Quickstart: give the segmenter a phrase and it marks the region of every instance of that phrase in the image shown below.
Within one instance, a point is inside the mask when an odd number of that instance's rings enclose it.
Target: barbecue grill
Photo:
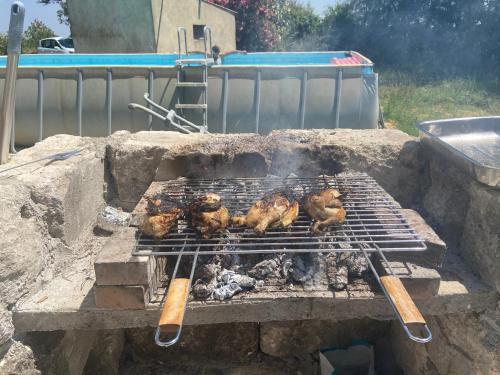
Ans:
[[[171,346],[180,338],[183,318],[195,269],[200,255],[230,254],[309,253],[354,252],[362,253],[382,290],[409,338],[422,344],[432,340],[432,335],[423,318],[399,279],[394,274],[384,254],[388,252],[413,252],[426,250],[426,245],[402,216],[398,204],[366,173],[343,173],[335,176],[322,176],[310,178],[291,177],[287,178],[270,177],[260,178],[182,179],[164,182],[153,182],[135,209],[133,216],[144,215],[147,203],[146,197],[162,192],[184,204],[201,195],[212,192],[220,195],[231,214],[245,213],[254,202],[270,191],[282,189],[290,190],[297,198],[311,192],[334,187],[344,195],[343,206],[347,212],[346,221],[341,225],[333,226],[318,236],[310,233],[311,219],[301,210],[298,218],[290,228],[269,228],[264,236],[257,236],[252,229],[230,227],[224,232],[207,239],[201,239],[185,220],[179,220],[176,226],[163,239],[158,240],[138,234],[133,252],[135,256],[177,257],[168,291],[162,300],[164,306],[155,338],[156,343],[161,346]],[[188,258],[192,261],[189,277],[176,277],[183,258]],[[379,275],[370,257],[374,252],[384,264],[389,274],[383,276]],[[420,330],[418,335],[411,332],[409,328],[410,323]],[[162,341],[162,333],[174,336],[168,341]]]

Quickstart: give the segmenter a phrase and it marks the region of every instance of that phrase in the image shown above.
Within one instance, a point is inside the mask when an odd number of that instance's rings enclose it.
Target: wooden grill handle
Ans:
[[[425,320],[418,309],[411,297],[398,277],[387,275],[389,276],[381,276],[380,280],[384,287],[392,302],[396,308],[404,323],[407,324],[417,323],[426,324]]]
[[[189,279],[185,278],[176,278],[171,281],[159,322],[159,328],[162,333],[175,333],[182,325],[183,318],[187,301],[187,295],[189,291]]]

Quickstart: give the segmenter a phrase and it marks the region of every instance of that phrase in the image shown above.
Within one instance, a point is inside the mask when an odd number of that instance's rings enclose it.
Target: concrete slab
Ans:
[[[118,232],[111,236],[109,240],[97,256],[94,266],[96,277],[96,284],[101,286],[110,285],[148,285],[151,275],[148,257],[136,257],[131,255],[135,244],[135,236],[136,228],[124,228],[123,231]]]
[[[394,319],[394,315],[389,305],[381,293],[317,291],[278,291],[262,293],[250,293],[240,294],[228,302],[209,301],[205,302],[191,301],[188,306],[185,318],[185,325],[194,325],[239,322],[257,322],[320,319],[342,320],[368,317],[378,319]],[[160,313],[159,304],[149,304],[145,310],[121,310],[99,309],[95,306],[92,290],[93,280],[87,280],[77,272],[68,277],[55,279],[43,289],[19,302],[13,310],[13,319],[17,332],[33,331],[108,329],[156,326]],[[424,315],[434,315],[480,311],[489,308],[495,308],[498,298],[497,293],[482,283],[466,269],[458,259],[451,269],[446,271],[436,296],[422,300],[415,300]]]

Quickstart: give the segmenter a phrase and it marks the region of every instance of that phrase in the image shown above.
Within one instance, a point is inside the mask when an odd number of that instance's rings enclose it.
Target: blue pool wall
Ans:
[[[223,64],[209,67],[208,107],[208,123],[210,132],[252,132],[267,133],[275,129],[287,129],[334,128],[337,124],[344,128],[376,128],[378,118],[378,76],[373,71],[373,65],[369,60],[358,66],[336,66],[330,63],[332,58],[346,56],[346,52],[312,53],[268,53],[234,54],[224,57]],[[23,55],[18,73],[16,107],[16,144],[29,146],[39,139],[40,122],[44,122],[42,138],[59,133],[78,134],[80,117],[83,136],[106,136],[110,131],[125,130],[134,131],[149,130],[165,130],[164,123],[138,111],[129,111],[129,102],[144,104],[143,95],[149,90],[154,100],[167,108],[173,108],[179,95],[185,103],[201,102],[201,91],[197,89],[175,90],[177,70],[175,66],[176,55]],[[186,68],[186,80],[201,80],[199,67]],[[200,113],[186,111],[185,116],[196,123],[202,123]],[[339,70],[342,70],[342,94],[337,98],[337,79]],[[81,117],[78,113],[78,77],[81,73]],[[0,59],[0,97],[3,92],[3,80],[5,73]],[[335,119],[337,103],[340,103],[339,122]],[[40,110],[40,87],[43,92],[42,112]]]

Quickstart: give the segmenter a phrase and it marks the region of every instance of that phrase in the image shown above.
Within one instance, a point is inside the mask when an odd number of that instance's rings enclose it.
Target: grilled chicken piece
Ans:
[[[191,225],[199,234],[204,239],[209,239],[213,233],[222,231],[227,228],[230,220],[230,216],[228,211],[222,204],[220,196],[214,193],[209,193],[194,200],[189,206],[189,213],[191,217]]]
[[[304,198],[304,209],[309,216],[315,221],[311,227],[311,231],[316,234],[320,233],[324,229],[329,226],[334,224],[343,223],[346,216],[346,212],[342,206],[342,202],[341,199],[342,195],[337,189],[326,189],[316,193],[307,194]]]
[[[177,222],[177,220],[182,216],[183,211],[178,202],[162,194],[158,194],[151,198],[146,198],[148,202],[145,214],[140,221],[139,228],[144,234],[154,237],[157,241],[164,237]]]
[[[299,211],[299,203],[293,198],[288,199],[287,192],[278,191],[266,195],[261,199],[254,203],[245,216],[234,216],[231,223],[235,226],[245,226],[252,227],[257,235],[263,235],[268,227],[279,228],[287,228],[297,219]]]

